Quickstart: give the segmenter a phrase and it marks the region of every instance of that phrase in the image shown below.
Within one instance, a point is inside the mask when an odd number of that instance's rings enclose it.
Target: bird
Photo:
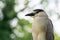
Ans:
[[[54,30],[53,25],[51,19],[49,19],[48,15],[46,13],[43,9],[37,9],[33,10],[33,11],[34,12],[26,14],[25,16],[29,16],[33,18],[32,27],[32,34],[33,40],[54,40]]]

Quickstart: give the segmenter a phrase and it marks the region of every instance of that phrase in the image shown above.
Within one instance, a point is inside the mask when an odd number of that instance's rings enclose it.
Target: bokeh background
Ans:
[[[0,40],[32,40],[32,33],[31,35],[32,29],[32,20],[34,20],[30,17],[26,17],[25,15],[31,12],[35,9],[44,9],[48,15],[50,19],[51,19],[54,26],[54,38],[55,36],[54,40],[60,40],[60,0],[0,0]]]

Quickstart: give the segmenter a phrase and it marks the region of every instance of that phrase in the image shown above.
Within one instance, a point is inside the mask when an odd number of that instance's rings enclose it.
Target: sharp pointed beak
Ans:
[[[26,14],[25,16],[34,16],[36,14],[32,13],[28,13],[30,14]]]

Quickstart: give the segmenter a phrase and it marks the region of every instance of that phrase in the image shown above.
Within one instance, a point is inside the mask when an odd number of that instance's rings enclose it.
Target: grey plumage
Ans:
[[[54,40],[54,34],[52,21],[48,18],[48,16],[44,10],[40,9],[36,9],[36,10],[33,11],[35,12],[25,15],[28,16],[33,16],[33,20],[34,18],[32,25],[32,32],[33,40]]]
[[[53,25],[51,20],[49,20],[49,22],[47,26],[46,36],[46,40],[54,40],[54,36]]]

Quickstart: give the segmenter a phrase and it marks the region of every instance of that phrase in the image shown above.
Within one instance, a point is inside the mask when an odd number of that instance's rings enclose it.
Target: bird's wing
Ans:
[[[46,40],[54,40],[54,36],[53,25],[51,20],[49,18],[49,21],[47,27],[46,36]]]

